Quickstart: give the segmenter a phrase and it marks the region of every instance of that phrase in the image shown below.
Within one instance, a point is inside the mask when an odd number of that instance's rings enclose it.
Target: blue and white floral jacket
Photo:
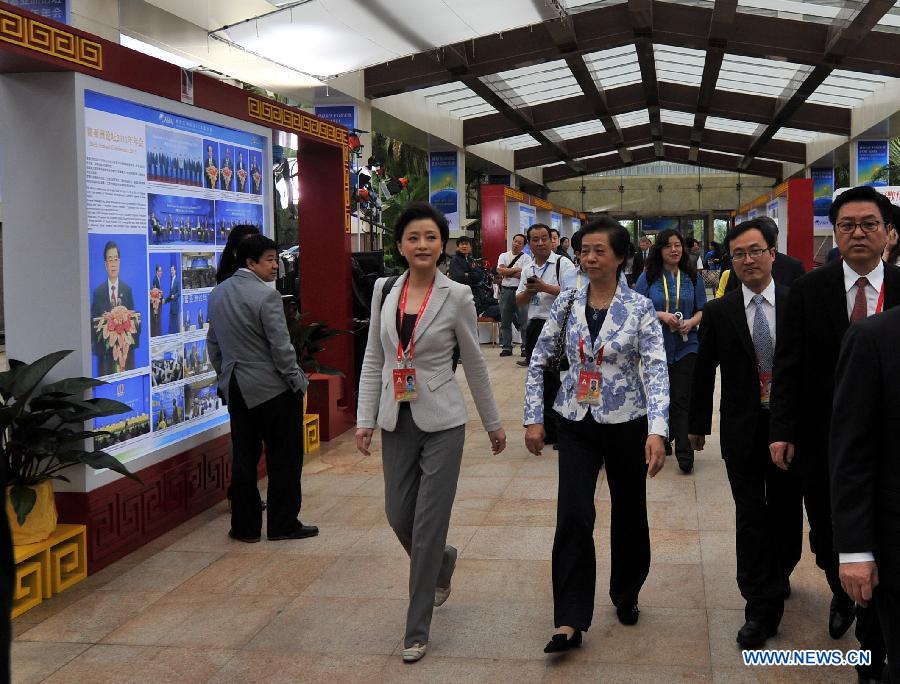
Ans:
[[[554,409],[564,418],[574,421],[583,420],[589,408],[597,423],[623,423],[647,415],[649,433],[668,438],[669,384],[667,363],[661,327],[652,302],[620,282],[596,341],[592,346],[585,313],[588,288],[565,291],[555,300],[532,355],[525,386],[524,424],[544,424],[543,368],[553,353],[556,339],[569,298],[575,297],[565,333],[565,350],[570,366],[569,370],[561,374],[561,388],[554,402]],[[597,371],[596,359],[602,346],[603,352],[601,367],[601,404],[593,406],[575,401],[580,370]],[[585,365],[580,359],[579,346],[580,339],[584,339]]]

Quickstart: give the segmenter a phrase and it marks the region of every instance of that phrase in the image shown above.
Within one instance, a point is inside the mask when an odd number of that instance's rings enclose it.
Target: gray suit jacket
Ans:
[[[252,408],[289,390],[294,392],[306,390],[308,382],[297,363],[295,350],[290,341],[280,295],[248,270],[238,270],[234,275],[214,288],[209,297],[208,309],[209,325],[207,343],[210,360],[218,376],[218,386],[227,402],[230,379],[234,373],[247,407]]]
[[[477,318],[470,287],[452,281],[437,271],[433,291],[415,334],[415,364],[419,396],[409,404],[417,427],[426,432],[435,432],[465,424],[468,420],[464,398],[452,369],[453,347],[458,343],[465,376],[484,428],[489,431],[500,429],[502,422],[494,401],[490,380],[477,335]],[[398,402],[394,399],[392,383],[399,340],[396,325],[396,317],[401,291],[408,274],[403,274],[395,283],[384,302],[380,299],[385,279],[377,280],[374,290],[368,340],[359,384],[357,426],[363,428],[379,427],[391,431],[395,430],[398,414]]]

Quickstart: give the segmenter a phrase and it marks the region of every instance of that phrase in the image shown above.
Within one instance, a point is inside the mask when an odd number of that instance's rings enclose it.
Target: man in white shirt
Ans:
[[[518,306],[528,305],[528,324],[526,330],[525,359],[517,364],[527,366],[536,343],[554,301],[561,291],[560,284],[568,272],[576,268],[570,260],[561,257],[551,251],[552,240],[550,228],[545,224],[537,223],[527,229],[527,240],[533,256],[533,260],[529,267],[523,270],[516,293],[516,302]]]
[[[745,623],[737,633],[737,642],[745,649],[760,648],[777,630],[783,615],[785,598],[790,594],[790,576],[802,553],[803,514],[800,482],[795,473],[779,470],[769,458],[769,397],[775,344],[784,322],[783,311],[788,294],[787,288],[776,284],[772,277],[777,235],[768,225],[755,218],[730,228],[726,240],[737,276],[743,283],[740,289],[707,304],[704,310],[699,347],[693,377],[688,435],[693,449],[702,450],[711,431],[716,368],[721,371],[721,449],[735,505],[736,519],[737,584],[745,601]]]
[[[501,277],[499,302],[501,311],[500,338],[501,350],[500,357],[512,356],[512,326],[514,318],[516,326],[520,333],[522,342],[522,353],[524,357],[524,346],[528,306],[518,306],[516,302],[516,292],[521,279],[521,274],[531,263],[531,258],[523,252],[526,241],[526,235],[519,233],[514,236],[511,243],[511,250],[503,253],[498,258],[497,272]]]
[[[857,618],[856,634],[862,648],[872,651],[871,666],[857,668],[861,681],[879,677],[884,659],[884,646],[875,612],[869,607],[854,611],[854,602],[842,586],[844,575],[865,575],[871,571],[872,553],[843,552],[840,557],[834,545],[830,495],[829,456],[829,434],[833,415],[834,375],[842,340],[850,325],[900,303],[900,268],[882,263],[881,258],[893,217],[890,201],[871,187],[862,186],[847,190],[834,199],[830,212],[835,239],[842,258],[804,275],[791,286],[786,313],[789,324],[779,336],[775,357],[771,410],[772,417],[770,451],[775,464],[785,469],[795,463],[801,474],[810,533],[810,544],[819,567],[824,571],[833,594],[829,620],[829,632],[834,639],[840,638]]]

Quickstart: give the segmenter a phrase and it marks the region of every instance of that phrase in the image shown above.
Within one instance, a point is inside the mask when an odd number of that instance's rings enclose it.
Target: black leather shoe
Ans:
[[[857,675],[859,684],[881,684],[890,682],[888,669],[885,665],[880,673],[875,673],[871,672],[871,668],[867,668],[864,672],[857,672]]]
[[[517,362],[516,363],[517,366],[524,367],[528,367],[529,364],[528,361],[523,358],[523,359]]]
[[[753,649],[762,647],[767,639],[776,634],[777,629],[767,627],[762,621],[752,620],[748,620],[739,631],[736,638],[737,643],[744,649]]]
[[[508,349],[504,349],[500,352],[499,356],[501,357],[505,357],[512,356],[512,350]]]
[[[638,620],[640,611],[639,611],[637,603],[633,603],[617,608],[616,612],[619,622],[624,625],[631,626],[636,624]]]
[[[678,465],[681,471],[685,474],[689,474],[692,472],[694,465],[692,461],[679,461]]]
[[[849,629],[853,623],[855,618],[855,610],[854,603],[848,598],[834,596],[830,604],[829,631],[831,638],[836,639],[840,639]]]
[[[238,541],[246,543],[256,543],[261,541],[261,536],[258,535],[254,537],[246,537],[238,535],[232,530],[229,530],[228,536],[232,539]]]
[[[555,653],[564,652],[580,646],[582,642],[582,634],[580,630],[576,630],[572,636],[568,638],[565,634],[559,633],[553,635],[550,641],[544,648],[544,653]]]
[[[307,538],[317,536],[319,532],[318,527],[305,525],[298,521],[297,526],[292,530],[284,534],[268,535],[268,540],[272,541]]]

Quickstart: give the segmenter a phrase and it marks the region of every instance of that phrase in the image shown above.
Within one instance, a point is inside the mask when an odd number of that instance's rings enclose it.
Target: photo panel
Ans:
[[[90,296],[90,322],[93,377],[104,377],[149,366],[149,298],[148,259],[146,239],[143,235],[135,235],[104,233],[90,233],[88,237]]]
[[[180,381],[184,378],[184,346],[182,340],[178,338],[155,341],[151,349],[151,377],[153,387],[159,387]]]
[[[214,371],[208,356],[207,345],[206,339],[198,339],[196,340],[184,343],[183,355],[184,361],[184,373],[185,377],[195,377]]]
[[[150,375],[139,376],[115,380],[106,385],[94,388],[92,397],[111,399],[127,404],[131,408],[131,412],[94,419],[94,429],[106,431],[111,434],[94,438],[94,448],[104,450],[149,433],[151,428],[150,415]]]
[[[149,244],[154,247],[165,246],[195,246],[215,244],[214,204],[212,200],[195,197],[148,193],[148,220],[147,231]]]
[[[216,240],[218,245],[225,245],[232,229],[238,225],[253,225],[263,234],[263,205],[240,202],[217,200],[215,204],[216,228]]]
[[[209,294],[205,292],[201,293],[191,293],[183,295],[183,307],[184,311],[182,325],[184,333],[204,331],[208,329],[209,324],[208,317],[208,302]]]
[[[264,172],[262,160],[262,152],[257,150],[250,150],[250,190],[251,194],[259,195],[263,195],[264,179]]]
[[[209,251],[185,251],[181,253],[182,265],[182,285],[184,290],[191,290],[213,288],[216,284],[216,272],[217,258],[216,253]]]
[[[173,387],[156,391],[152,393],[151,412],[154,433],[184,422],[184,385],[178,385]]]
[[[181,333],[181,255],[173,252],[151,252],[149,256],[150,287],[149,294],[150,338]]]
[[[249,193],[251,189],[250,168],[250,154],[248,149],[238,147],[234,149],[236,154],[235,169],[235,191],[241,193]]]
[[[220,171],[219,175],[220,189],[224,191],[234,191],[236,179],[235,176],[235,150],[234,145],[225,143],[220,143]]]
[[[148,126],[146,130],[146,150],[147,180],[151,182],[164,183],[189,187],[203,187],[203,167],[196,137],[168,129]]]
[[[223,408],[222,399],[218,396],[215,376],[190,383],[185,385],[185,403],[186,415],[190,421]]]
[[[219,159],[219,143],[215,141],[204,139],[202,143],[203,173],[203,187],[210,189],[217,189],[220,187],[219,182]]]

